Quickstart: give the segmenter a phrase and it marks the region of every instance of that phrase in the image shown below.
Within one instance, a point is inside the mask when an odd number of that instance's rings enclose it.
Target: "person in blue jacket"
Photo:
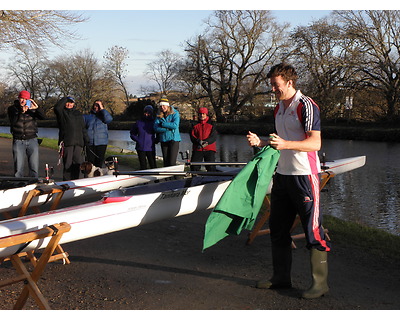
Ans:
[[[181,140],[180,131],[179,133],[180,116],[179,111],[170,105],[168,100],[166,97],[162,97],[159,104],[160,110],[159,114],[158,114],[154,124],[154,129],[159,138],[161,145],[161,149],[163,157],[163,161],[164,167],[176,165],[177,156],[179,151],[179,143]]]
[[[152,105],[147,105],[144,109],[142,118],[132,125],[130,132],[130,136],[132,140],[136,142],[136,149],[140,165],[140,169],[143,170],[147,169],[147,165],[146,158],[151,169],[152,168],[156,168],[155,136],[154,125],[154,113]]]
[[[86,155],[87,161],[91,162],[95,166],[100,168],[104,166],[105,153],[107,148],[108,142],[108,125],[113,119],[109,112],[105,109],[101,100],[96,100],[93,104],[92,108],[89,114],[84,115],[85,124],[89,138],[89,145],[87,146]]]

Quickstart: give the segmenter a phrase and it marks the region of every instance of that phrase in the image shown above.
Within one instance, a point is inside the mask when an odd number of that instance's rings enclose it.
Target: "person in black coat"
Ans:
[[[63,181],[68,180],[79,179],[80,171],[80,165],[84,160],[84,147],[89,145],[89,139],[82,113],[76,109],[75,100],[71,97],[64,97],[58,101],[54,108],[54,111],[56,115],[59,129],[59,140],[61,156],[63,160]]]
[[[10,131],[13,137],[13,145],[12,145],[14,165],[14,173],[15,177],[24,177],[25,158],[28,158],[29,177],[38,177],[39,165],[39,146],[37,136],[38,129],[36,120],[45,118],[41,110],[34,100],[31,99],[31,94],[27,91],[24,90],[19,93],[18,100],[15,100],[13,105],[8,108],[8,115],[10,122]]]

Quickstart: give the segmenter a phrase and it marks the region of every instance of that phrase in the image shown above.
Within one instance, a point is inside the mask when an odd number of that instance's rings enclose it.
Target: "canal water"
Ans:
[[[373,142],[346,140],[324,140],[320,155],[325,152],[327,160],[331,160],[366,155],[366,165],[361,168],[335,176],[329,183],[321,197],[322,212],[345,220],[385,230],[393,234],[400,235],[400,143]],[[253,150],[248,146],[246,136],[230,135],[219,135],[217,142],[217,161],[228,162],[245,162],[252,158]],[[109,130],[110,144],[126,149],[134,150],[134,143],[130,140],[129,131]],[[39,128],[39,137],[58,138],[58,129],[50,128]],[[191,150],[191,144],[188,134],[183,133],[179,151]],[[0,132],[9,133],[9,127],[0,127]],[[157,154],[161,155],[160,146],[157,144]]]

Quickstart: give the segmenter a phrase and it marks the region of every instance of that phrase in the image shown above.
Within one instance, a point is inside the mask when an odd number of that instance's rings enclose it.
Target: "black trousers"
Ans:
[[[70,180],[79,179],[80,171],[80,164],[84,161],[83,148],[84,147],[78,146],[66,146],[68,147],[64,147],[63,162],[63,180],[65,181]]]
[[[161,142],[161,149],[163,157],[163,163],[164,167],[176,165],[177,157],[179,149],[179,141],[170,141],[166,142]]]
[[[156,155],[155,151],[141,151],[137,150],[138,157],[140,165],[140,169],[143,170],[147,169],[147,163],[148,161],[150,169],[151,168],[156,168]],[[147,158],[147,162],[146,161]]]
[[[192,153],[191,162],[203,162],[203,160],[206,162],[215,162],[215,154],[217,154],[213,151],[207,150],[209,151],[203,151],[194,150]],[[205,166],[207,171],[216,171],[216,166],[214,165],[209,165]],[[191,170],[194,171],[199,171],[201,167],[202,166],[193,165],[195,166],[191,166]]]
[[[272,244],[278,247],[286,247],[291,245],[292,240],[290,231],[297,213],[300,217],[307,243],[307,248],[314,248],[323,251],[330,251],[330,242],[325,238],[325,234],[322,225],[322,215],[320,211],[320,178],[318,174],[312,175],[283,175],[276,173],[273,178],[273,184],[271,194],[271,211],[269,221],[271,240]]]
[[[89,146],[89,150],[86,151],[86,155],[87,161],[92,163],[95,166],[100,168],[104,167],[105,154],[107,147],[107,145],[100,145],[94,146],[96,145],[93,145]]]

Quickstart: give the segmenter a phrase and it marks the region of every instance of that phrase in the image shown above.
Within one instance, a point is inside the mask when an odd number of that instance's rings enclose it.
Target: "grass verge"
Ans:
[[[333,241],[337,244],[344,246],[351,244],[352,246],[356,245],[360,250],[367,251],[378,258],[386,258],[390,260],[400,262],[400,237],[389,233],[383,230],[378,229],[362,225],[352,222],[345,221],[329,215],[324,215],[324,227],[328,229],[330,234],[334,237]]]

